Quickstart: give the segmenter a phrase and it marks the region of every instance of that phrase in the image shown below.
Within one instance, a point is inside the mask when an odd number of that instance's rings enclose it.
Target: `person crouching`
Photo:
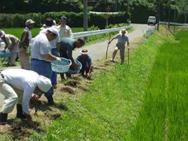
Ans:
[[[0,113],[0,124],[6,124],[8,116],[9,113],[13,111],[14,106],[17,104],[17,113],[16,117],[21,119],[25,119],[28,124],[28,125],[32,126],[33,124],[32,118],[29,111],[29,107],[30,99],[32,98],[32,94],[34,93],[39,95],[38,98],[44,93],[48,91],[52,86],[50,79],[47,78],[35,72],[30,70],[18,69],[5,69],[7,70],[3,70],[0,74],[0,92],[4,95],[5,99],[2,109]]]
[[[82,65],[82,69],[80,70],[80,74],[81,73],[83,77],[90,78],[91,77],[92,67],[92,59],[91,58],[88,54],[88,50],[87,49],[83,49],[80,53],[82,54],[78,56],[77,59]]]

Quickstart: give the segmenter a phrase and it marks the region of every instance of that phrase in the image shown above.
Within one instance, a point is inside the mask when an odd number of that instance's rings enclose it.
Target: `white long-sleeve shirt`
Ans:
[[[32,95],[32,94],[36,88],[37,87],[37,83],[39,76],[36,72],[30,70],[18,69],[6,69],[1,72],[1,74],[3,74],[5,82],[12,86],[12,87],[17,89],[23,91],[23,95],[22,104],[23,112],[29,114],[29,102]]]

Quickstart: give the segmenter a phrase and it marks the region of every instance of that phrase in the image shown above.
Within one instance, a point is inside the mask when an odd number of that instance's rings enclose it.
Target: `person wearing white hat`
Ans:
[[[44,32],[42,33],[45,33],[46,32],[48,28],[53,27],[57,28],[56,23],[55,19],[54,21],[53,18],[49,17],[47,17],[45,21],[45,27],[42,27],[40,33]],[[57,37],[57,38],[52,41],[50,41],[51,49],[51,54],[55,56],[59,56],[59,52],[56,46],[59,40],[60,40],[59,37],[59,33]],[[51,81],[54,89],[55,87],[56,89],[57,83],[57,76],[56,72],[52,71]]]
[[[11,54],[11,56],[9,57],[7,65],[10,66],[16,66],[16,59],[18,55],[19,49],[19,42],[20,42],[18,38],[15,36],[10,34],[6,34],[4,31],[0,31],[0,37],[3,42],[4,40],[5,46],[4,50],[5,52],[7,48]]]
[[[50,79],[52,75],[51,62],[55,60],[61,60],[60,58],[55,56],[51,54],[51,46],[50,42],[57,38],[58,36],[58,32],[56,28],[57,27],[52,26],[52,27],[47,28],[45,32],[42,32],[37,35],[34,39],[31,46],[31,69],[39,74],[44,76]],[[53,97],[52,98],[53,92],[53,87],[49,92],[45,93],[45,95],[48,100],[48,104],[50,105],[54,104]]]
[[[82,67],[80,71],[80,72],[84,78],[85,77],[90,78],[91,77],[92,67],[92,60],[90,56],[88,54],[88,50],[87,49],[83,49],[79,52],[82,54],[78,56],[77,59],[82,65]]]
[[[32,119],[29,110],[29,103],[33,93],[38,94],[38,99],[41,95],[41,94],[46,92],[52,87],[51,82],[47,77],[42,76],[35,72],[30,70],[20,69],[5,69],[7,70],[3,70],[0,74],[0,92],[4,95],[5,99],[5,100],[4,104],[0,113],[0,124],[7,122],[7,118],[8,114],[13,111],[12,110],[17,103],[17,113],[16,117],[18,118],[25,119],[27,120],[28,124],[32,125]]]
[[[30,69],[30,63],[29,56],[30,56],[29,52],[30,48],[29,47],[31,43],[32,37],[31,28],[32,30],[33,26],[35,23],[32,19],[28,19],[27,21],[26,19],[25,26],[24,30],[21,36],[19,48],[19,58],[21,66],[21,68],[26,69]]]
[[[109,44],[115,39],[117,39],[116,47],[113,52],[111,61],[114,62],[114,60],[118,50],[120,50],[121,65],[122,64],[124,63],[125,49],[126,43],[128,47],[129,45],[129,39],[127,35],[127,31],[124,29],[122,30],[121,30],[119,34],[112,38],[108,43]]]

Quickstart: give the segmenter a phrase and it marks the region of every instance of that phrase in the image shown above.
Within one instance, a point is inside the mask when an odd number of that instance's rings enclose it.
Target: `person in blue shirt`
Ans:
[[[92,60],[90,56],[88,54],[88,50],[87,49],[83,49],[81,52],[81,55],[78,56],[77,59],[82,65],[82,69],[80,70],[80,74],[81,73],[83,77],[90,78],[91,77],[92,67]]]
[[[79,39],[76,40],[68,37],[67,37],[65,38],[64,38],[59,42],[57,46],[59,50],[60,56],[61,57],[68,59],[70,59],[72,62],[71,68],[75,68],[79,66],[75,63],[74,57],[73,59],[72,53],[75,48],[81,48],[85,43],[85,41],[84,40],[79,38]],[[63,81],[64,77],[64,74],[61,74],[61,78]],[[69,77],[72,75],[69,74],[65,74]]]

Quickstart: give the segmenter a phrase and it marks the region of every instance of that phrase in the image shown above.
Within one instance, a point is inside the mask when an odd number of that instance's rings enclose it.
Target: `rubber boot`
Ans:
[[[7,113],[0,113],[0,124],[6,124],[8,115]]]
[[[48,105],[54,105],[54,101],[52,96],[46,96],[48,101]]]
[[[21,119],[25,119],[26,118],[24,114],[23,115],[22,106],[21,104],[17,104],[17,113],[16,117]]]

